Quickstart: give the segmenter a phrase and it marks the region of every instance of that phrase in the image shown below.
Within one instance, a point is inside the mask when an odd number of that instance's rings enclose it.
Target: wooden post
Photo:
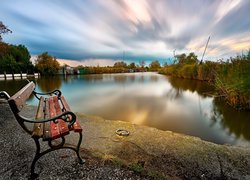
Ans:
[[[5,70],[4,72],[4,76],[5,80],[7,79]]]

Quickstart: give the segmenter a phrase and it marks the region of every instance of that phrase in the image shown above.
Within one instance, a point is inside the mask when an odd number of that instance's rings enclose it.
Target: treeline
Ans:
[[[30,54],[27,48],[23,45],[11,45],[0,41],[0,72],[1,74],[6,73],[21,73],[19,72],[28,73],[34,73],[35,68],[31,62],[30,61]]]
[[[230,105],[235,107],[238,109],[250,109],[250,51],[245,55],[239,56],[232,58],[228,59],[226,62],[222,61],[216,62],[207,61],[203,63],[199,62],[196,55],[193,52],[188,55],[184,54],[176,56],[176,63],[172,65],[167,66],[163,68],[159,71],[161,74],[165,74],[177,77],[184,78],[200,80],[208,81],[214,85],[219,95],[220,96],[225,98]]]
[[[155,60],[150,63],[149,66],[145,66],[145,63],[142,61],[141,60],[139,64],[136,64],[133,62],[129,64],[125,63],[127,62],[121,61],[115,62],[113,66],[99,67],[101,66],[92,67],[94,66],[80,66],[76,67],[76,70],[79,70],[79,73],[82,74],[94,74],[113,73],[122,73],[137,72],[156,71],[158,71],[161,67],[159,61]]]
[[[77,70],[79,70],[79,74],[96,74],[113,73],[125,73],[132,72],[129,69],[121,67],[115,67],[117,68],[108,66],[107,67],[103,67],[95,66],[97,67],[92,66],[88,66],[82,67],[84,66],[79,66],[78,65]]]
[[[30,54],[27,48],[23,45],[13,45],[5,43],[0,41],[0,74],[7,73],[20,73],[20,72],[29,74],[33,74],[34,72],[38,72],[42,75],[54,75],[59,73],[59,70],[64,69],[60,65],[56,58],[48,54],[48,52],[45,52],[37,56],[34,66],[30,60]],[[145,62],[140,60],[139,64],[132,63],[128,64],[126,62],[122,61],[115,62],[113,66],[100,67],[84,66],[86,67],[80,66],[74,68],[74,72],[77,72],[77,74],[91,74],[114,73],[140,72],[153,71],[158,71],[161,67],[159,61],[155,60],[150,63],[149,66],[145,66]]]

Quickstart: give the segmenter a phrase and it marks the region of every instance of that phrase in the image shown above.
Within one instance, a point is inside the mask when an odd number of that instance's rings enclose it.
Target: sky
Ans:
[[[158,60],[162,63],[170,63],[174,53],[176,54],[193,52],[198,55],[198,59],[201,59],[208,37],[211,37],[204,59],[215,61],[224,57],[224,59],[244,53],[250,48],[250,0],[38,0],[1,0],[0,5],[0,19],[8,28],[12,30],[12,34],[3,35],[3,40],[8,43],[15,44],[22,44],[26,46],[34,59],[39,54],[46,52],[56,57],[62,62],[72,65],[101,65],[99,66],[112,65],[116,61],[123,60],[128,63],[133,62],[138,62],[143,60],[149,63],[154,60]]]

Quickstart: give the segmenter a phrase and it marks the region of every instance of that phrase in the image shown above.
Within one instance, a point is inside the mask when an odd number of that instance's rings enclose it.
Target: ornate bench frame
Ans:
[[[35,172],[35,165],[39,158],[48,153],[60,149],[66,149],[64,148],[70,149],[76,152],[77,157],[80,164],[82,164],[86,161],[81,158],[79,153],[80,147],[82,140],[82,129],[80,125],[76,119],[76,115],[71,111],[60,90],[56,90],[51,92],[45,93],[40,93],[35,91],[35,86],[34,82],[30,82],[20,90],[17,93],[10,97],[8,93],[4,91],[0,91],[0,98],[5,98],[8,102],[13,113],[16,119],[20,125],[32,138],[35,142],[36,146],[36,152],[33,160],[31,166],[31,171],[30,169],[31,174],[30,178],[33,179],[37,178],[39,176]],[[26,101],[30,96],[32,93],[39,101],[39,106],[37,111],[36,118],[32,119],[24,117],[20,113],[25,104]],[[62,122],[67,123],[68,133],[63,134],[59,134],[59,137],[48,137],[48,135],[44,137],[48,130],[40,130],[40,127],[42,127],[47,123],[59,126],[58,124]],[[52,110],[48,109],[44,109],[44,103],[42,103],[52,97],[56,100],[61,102],[61,113],[59,114],[57,113],[53,116],[45,114]],[[79,133],[79,138],[78,142],[76,146],[65,145],[65,136],[72,130],[75,132]],[[41,152],[40,139],[43,139],[43,141],[47,141],[49,148]],[[35,125],[32,131],[24,123],[32,123]],[[52,143],[56,139],[60,138],[62,142],[56,144]],[[41,118],[41,114],[43,117],[45,118]],[[40,124],[40,126],[36,125]]]

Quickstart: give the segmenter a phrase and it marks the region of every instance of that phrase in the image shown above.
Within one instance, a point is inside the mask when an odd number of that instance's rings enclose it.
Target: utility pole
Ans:
[[[203,59],[208,45],[210,39],[210,35],[209,37],[206,44],[202,57],[200,63],[201,65],[203,63]]]
[[[174,60],[174,64],[176,61],[176,57],[175,53],[176,49],[173,50]]]

